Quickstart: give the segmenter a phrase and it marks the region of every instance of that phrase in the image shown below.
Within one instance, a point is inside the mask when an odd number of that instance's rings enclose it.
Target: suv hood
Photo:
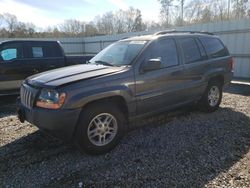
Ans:
[[[101,65],[94,65],[86,64],[84,65],[78,65],[67,67],[57,69],[45,72],[32,76],[27,79],[28,84],[38,87],[44,87],[42,86],[52,87],[56,87],[82,80],[85,80],[110,74],[113,73],[118,72],[124,69],[124,67],[113,67]]]

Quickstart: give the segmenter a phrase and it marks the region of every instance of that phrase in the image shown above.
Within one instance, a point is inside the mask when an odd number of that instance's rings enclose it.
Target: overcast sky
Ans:
[[[92,21],[96,15],[101,15],[106,12],[111,11],[115,11],[121,9],[126,9],[131,6],[140,9],[144,20],[150,20],[159,21],[160,3],[156,0],[0,0],[0,14],[7,12],[16,15],[19,21],[26,22],[30,22],[34,23],[38,27],[44,28],[62,23],[66,19],[75,19],[83,21]]]

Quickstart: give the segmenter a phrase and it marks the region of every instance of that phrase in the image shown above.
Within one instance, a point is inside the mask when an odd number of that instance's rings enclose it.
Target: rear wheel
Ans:
[[[82,111],[77,127],[76,134],[76,144],[84,151],[90,154],[100,154],[105,153],[113,149],[118,143],[122,137],[125,131],[126,122],[123,113],[115,105],[111,105],[107,103],[103,103],[99,104],[96,103],[87,107],[87,108]]]
[[[218,109],[221,102],[222,96],[222,83],[219,82],[215,80],[214,81],[210,81],[201,99],[198,104],[200,109],[205,112],[212,112]]]

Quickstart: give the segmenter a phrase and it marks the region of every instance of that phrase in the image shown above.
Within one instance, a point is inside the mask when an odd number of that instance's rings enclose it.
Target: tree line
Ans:
[[[52,26],[42,31],[37,28],[33,23],[28,23],[20,22],[16,16],[8,13],[0,14],[0,38],[29,37],[29,38],[36,37],[79,37],[116,34],[149,30],[166,28],[174,26],[180,26],[199,23],[237,19],[246,18],[250,18],[250,9],[248,6],[248,0],[188,0],[158,0],[161,6],[160,13],[160,22],[148,21],[144,21],[140,10],[131,7],[126,10],[121,10],[114,12],[108,12],[100,16],[96,16],[93,21],[89,22],[80,21],[75,19],[69,19],[64,21],[63,23],[56,26]]]
[[[250,9],[248,0],[190,0],[192,1],[184,0],[157,0],[161,5],[161,12],[160,12],[162,23],[160,23],[166,27],[173,26],[179,26],[200,23],[204,23],[216,21],[220,21],[237,19],[246,18],[250,18]]]

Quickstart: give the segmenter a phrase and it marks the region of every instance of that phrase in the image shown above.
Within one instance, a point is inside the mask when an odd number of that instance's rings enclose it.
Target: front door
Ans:
[[[154,42],[148,46],[141,56],[142,57],[138,60],[140,65],[142,65],[150,59],[158,59],[162,62],[162,66],[159,70],[155,70],[146,72],[141,71],[141,66],[138,67],[138,71],[135,70],[136,89],[137,107],[137,115],[155,111],[159,111],[172,106],[183,101],[182,99],[183,93],[180,92],[183,87],[183,73],[183,66],[180,62],[179,55],[177,51],[176,44],[175,40],[171,38],[166,39],[162,39]]]
[[[29,68],[26,63],[27,61],[25,48],[23,43],[19,42],[6,42],[8,43],[3,43],[0,47],[0,91],[10,91],[19,89],[20,86],[22,82],[26,77],[31,75],[33,74],[32,69]]]

